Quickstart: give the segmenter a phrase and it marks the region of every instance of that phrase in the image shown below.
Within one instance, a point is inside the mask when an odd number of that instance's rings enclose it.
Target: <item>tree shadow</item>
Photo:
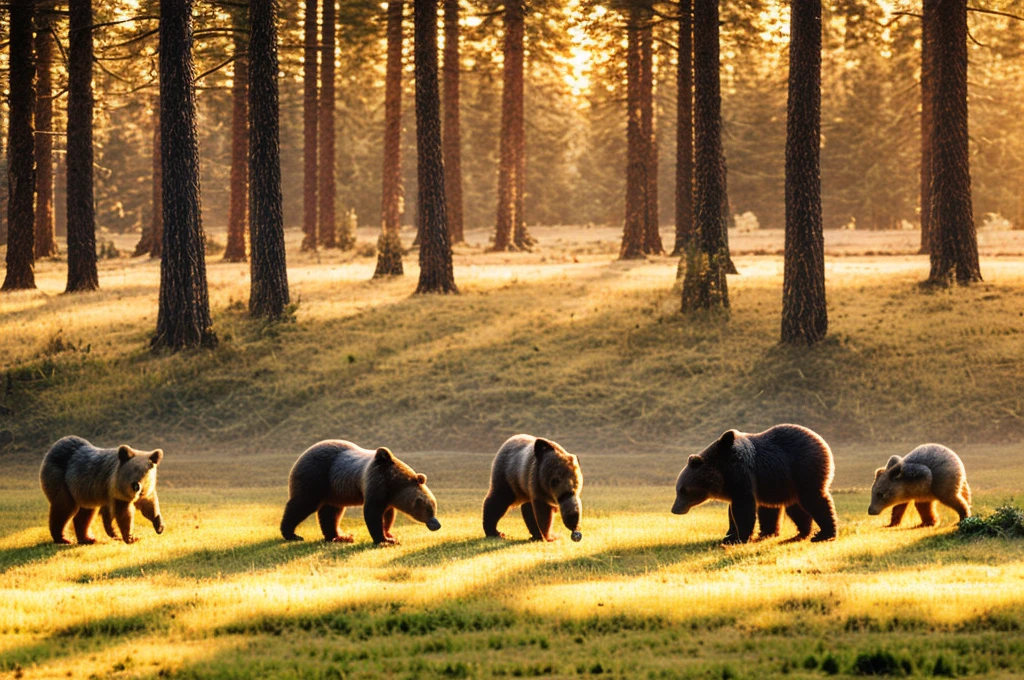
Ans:
[[[396,567],[431,567],[457,560],[466,559],[528,543],[528,540],[501,539],[486,537],[479,537],[456,541],[440,543],[418,550],[406,553],[395,558],[389,565]]]

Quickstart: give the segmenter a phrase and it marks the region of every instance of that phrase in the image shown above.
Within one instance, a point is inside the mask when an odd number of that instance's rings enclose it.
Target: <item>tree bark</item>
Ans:
[[[227,241],[223,260],[230,262],[243,262],[247,260],[248,194],[249,181],[248,164],[248,52],[248,6],[232,7],[234,55],[232,89],[232,131],[229,211]]]
[[[319,139],[318,190],[318,224],[320,245],[327,248],[349,248],[352,244],[343,242],[338,238],[335,205],[335,131],[334,127],[335,99],[335,66],[336,16],[334,0],[324,0],[322,11],[322,32],[321,87],[319,106],[318,135]]]
[[[252,183],[250,206],[252,236],[250,308],[251,316],[278,319],[285,315],[289,299],[282,211],[279,132],[278,66],[276,25],[279,0],[250,0],[251,26],[250,42],[249,125],[249,171]]]
[[[782,342],[810,346],[826,337],[828,325],[826,299],[820,177],[821,43],[821,0],[792,0],[790,33],[785,192],[786,196],[786,212],[782,322]]]
[[[192,0],[162,0],[160,4],[159,52],[162,180],[163,237],[158,317],[153,346],[175,350],[203,346],[212,347],[218,342],[211,323],[205,261],[205,237],[202,226],[200,196],[200,171],[197,134],[194,63],[191,50],[193,41]]]
[[[936,0],[934,21],[935,31],[932,164],[931,223],[932,232],[930,255],[931,269],[928,281],[931,285],[947,286],[954,282],[963,285],[982,280],[973,217],[969,156],[967,82],[967,0]]]
[[[643,250],[645,254],[663,254],[664,250],[659,228],[658,183],[658,149],[654,121],[653,36],[652,13],[646,8],[642,12],[643,24],[640,34],[641,52],[641,65],[640,76],[641,132],[643,139],[645,174],[645,207]]]
[[[403,0],[392,0],[388,3],[386,80],[385,87],[385,121],[382,181],[382,232],[378,242],[378,259],[373,278],[403,275],[402,249],[400,237],[400,227],[402,212],[401,139],[401,104],[402,96]]]
[[[162,165],[160,149],[160,99],[158,94],[153,99],[152,107],[153,115],[153,123],[151,139],[152,193],[152,209],[149,225],[144,225],[142,233],[133,253],[133,257],[148,255],[152,257],[160,257],[162,252],[163,230],[162,193]]]
[[[416,293],[457,293],[453,272],[452,254],[446,217],[446,196],[442,151],[437,44],[437,0],[414,0],[415,107],[416,113],[418,201],[421,242],[419,257],[421,271]]]
[[[677,82],[677,138],[675,192],[675,240],[672,254],[676,256],[682,255],[694,240],[693,206],[693,59],[692,0],[680,0],[679,15]]]
[[[36,176],[36,191],[34,255],[36,260],[57,255],[59,250],[55,235],[53,157],[53,110],[52,67],[54,44],[53,34],[52,3],[40,2],[36,8],[36,30],[35,41],[36,63],[35,151]]]
[[[451,243],[460,243],[464,241],[463,206],[463,194],[461,162],[460,89],[460,57],[459,0],[443,0],[445,41],[443,55],[443,130],[442,137],[445,174],[447,213]]]
[[[933,114],[935,29],[934,22],[936,0],[923,0],[922,10],[921,67],[921,148],[920,189],[920,214],[921,238],[920,253],[925,254],[930,253],[930,242],[932,231],[931,206],[932,172],[932,151],[934,118]]]
[[[492,251],[505,251],[529,248],[531,240],[525,229],[524,217],[521,213],[523,184],[521,174],[525,169],[525,136],[523,112],[524,46],[524,0],[508,0],[505,4],[504,14],[505,32],[503,44],[503,78],[498,197],[495,238]]]
[[[33,35],[32,30],[33,0],[11,0],[9,7],[10,29],[9,55],[8,202],[8,246],[6,256],[7,273],[1,290],[8,291],[35,288],[34,271],[34,189],[35,182],[33,118],[34,92]]]
[[[320,52],[318,45],[317,16],[318,0],[305,0],[303,82],[304,88],[303,111],[303,231],[302,252],[315,251],[318,243],[317,219],[318,163],[317,157],[318,149],[318,64],[317,59]]]
[[[642,28],[643,18],[639,4],[630,4],[627,22],[627,160],[626,177],[625,220],[619,258],[625,260],[644,258],[644,240],[647,216],[647,192],[648,188],[642,106]]]
[[[688,258],[682,293],[682,311],[704,310],[729,307],[726,273],[728,254],[723,247],[721,233],[724,228],[722,172],[721,107],[719,41],[719,13],[718,0],[694,0],[694,77],[695,167],[695,223],[699,245]]]

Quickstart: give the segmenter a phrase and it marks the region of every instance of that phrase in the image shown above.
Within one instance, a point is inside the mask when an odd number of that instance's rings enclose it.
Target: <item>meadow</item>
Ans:
[[[955,514],[943,509],[939,527],[918,530],[912,509],[898,530],[865,513],[873,469],[919,443],[936,439],[957,449],[967,466],[978,514],[989,512],[1024,490],[1024,251],[1019,232],[982,236],[984,284],[950,292],[921,290],[928,262],[891,241],[909,236],[832,235],[827,260],[831,337],[811,351],[777,345],[782,265],[768,234],[733,239],[740,276],[732,278],[729,316],[681,317],[674,258],[614,263],[614,242],[598,230],[541,229],[535,253],[486,255],[481,231],[456,250],[457,297],[415,298],[415,254],[403,279],[370,283],[374,260],[366,247],[354,254],[289,255],[295,320],[266,326],[246,318],[247,267],[210,261],[211,303],[220,344],[215,350],[163,355],[146,347],[156,315],[157,263],[114,258],[101,263],[101,292],[63,297],[63,263],[45,260],[36,270],[41,291],[0,296],[0,404],[11,410],[0,423],[0,678],[246,678],[573,676],[738,678],[871,675],[1020,677],[1024,668],[1024,543],[999,539],[962,540],[955,535]],[[715,502],[681,517],[670,516],[674,478],[688,456],[730,426],[754,432],[782,420],[804,423],[827,437],[836,455],[840,540],[826,544],[765,542],[722,549],[726,507]],[[342,526],[356,535],[355,545],[324,545],[313,520],[299,527],[307,542],[288,545],[277,534],[289,466],[307,445],[328,436],[389,447],[427,477],[439,503],[439,533],[400,518],[397,548],[374,549],[358,512],[350,511]],[[107,446],[122,442],[167,451],[160,473],[160,499],[168,529],[159,537],[145,524],[136,545],[52,546],[45,526],[46,504],[35,479],[42,454],[55,439],[70,432]],[[585,475],[583,541],[534,545],[515,510],[500,525],[513,541],[484,540],[479,519],[490,461],[503,439],[521,430],[550,437],[578,455]]]

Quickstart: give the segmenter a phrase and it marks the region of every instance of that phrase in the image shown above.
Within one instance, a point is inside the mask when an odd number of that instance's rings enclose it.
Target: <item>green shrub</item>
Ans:
[[[1009,538],[1024,538],[1024,510],[1012,504],[1007,504],[1000,507],[993,513],[985,517],[977,516],[967,517],[959,522],[957,535],[963,538],[990,537]]]

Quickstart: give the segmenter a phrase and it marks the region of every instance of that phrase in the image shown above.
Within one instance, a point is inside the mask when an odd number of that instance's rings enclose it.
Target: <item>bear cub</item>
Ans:
[[[780,424],[760,433],[752,434],[729,430],[700,453],[690,456],[676,483],[676,499],[672,509],[673,514],[682,515],[707,500],[722,500],[729,503],[729,529],[722,544],[746,543],[751,539],[756,519],[760,524],[760,539],[778,535],[781,509],[795,522],[799,533],[792,540],[801,540],[810,535],[813,520],[820,528],[811,541],[826,541],[836,538],[836,513],[830,489],[834,474],[833,456],[828,444],[816,433],[800,425]]]
[[[893,507],[889,528],[899,525],[910,502],[914,502],[922,521],[921,526],[934,526],[937,522],[935,500],[957,511],[961,520],[971,515],[971,492],[967,482],[965,468],[957,454],[947,447],[937,444],[926,444],[916,448],[905,457],[895,455],[890,458],[885,467],[876,470],[869,510],[869,515],[878,515],[889,507]]]
[[[364,520],[374,543],[381,545],[398,543],[391,532],[397,510],[424,524],[432,531],[440,530],[435,497],[426,485],[426,475],[418,474],[384,446],[375,450],[364,449],[350,442],[341,440],[327,440],[315,444],[300,455],[291,469],[289,477],[289,497],[280,526],[283,537],[288,540],[304,540],[294,532],[296,527],[311,514],[316,513],[325,541],[351,543],[354,536],[339,534],[340,523],[346,507],[363,505]]]
[[[483,504],[483,528],[486,536],[506,538],[497,528],[498,523],[510,508],[520,505],[523,518],[533,541],[555,541],[551,531],[553,512],[560,512],[564,525],[572,532],[571,539],[577,542],[583,538],[579,528],[583,511],[580,495],[584,482],[578,459],[554,442],[524,434],[510,437],[498,451],[492,465],[490,488]]]
[[[157,534],[161,534],[165,527],[160,511],[156,487],[158,466],[163,457],[163,451],[158,449],[151,452],[137,451],[126,445],[113,449],[98,449],[82,438],[67,436],[55,443],[44,457],[40,473],[41,487],[50,504],[49,529],[54,543],[69,544],[62,533],[72,519],[78,544],[92,544],[96,542],[91,531],[91,524],[99,510],[105,531],[112,538],[117,538],[113,527],[116,520],[123,541],[130,544],[139,540],[132,531],[136,507],[152,524]]]

